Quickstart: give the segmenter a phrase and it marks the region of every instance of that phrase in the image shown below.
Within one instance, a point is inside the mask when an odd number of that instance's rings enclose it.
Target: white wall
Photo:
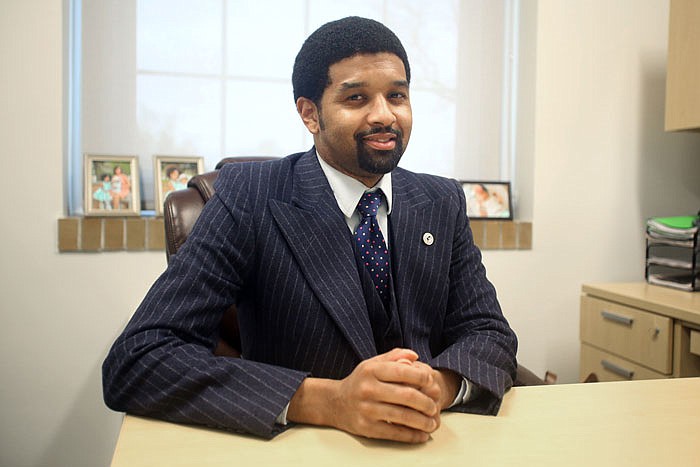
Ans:
[[[538,373],[551,368],[566,382],[577,381],[578,337],[578,295],[582,281],[640,280],[643,270],[642,220],[649,215],[695,212],[700,205],[700,135],[663,134],[662,128],[667,12],[666,0],[600,0],[583,2],[540,0],[537,15],[537,76],[531,84],[536,94],[531,134],[522,137],[534,160],[534,249],[528,252],[486,252],[485,261],[507,314],[521,338],[520,359]],[[0,410],[0,465],[97,466],[109,463],[121,417],[102,405],[100,366],[108,347],[165,263],[162,253],[57,254],[56,220],[64,214],[64,95],[63,8],[61,0],[0,0],[0,153],[4,178],[0,187],[4,208],[0,241],[0,290],[3,325],[0,331]]]
[[[100,365],[109,346],[165,263],[163,253],[57,254],[57,219],[64,215],[64,167],[63,158],[64,132],[64,97],[63,6],[61,0],[0,0],[0,156],[3,178],[0,193],[3,204],[0,237],[0,310],[2,317],[0,333],[0,466],[100,466],[109,464],[121,418],[106,408],[102,402]]]

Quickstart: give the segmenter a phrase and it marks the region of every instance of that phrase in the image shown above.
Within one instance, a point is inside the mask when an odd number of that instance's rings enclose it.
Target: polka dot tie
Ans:
[[[389,253],[377,220],[377,213],[382,200],[382,191],[364,193],[358,204],[357,209],[361,216],[361,220],[355,233],[355,239],[360,257],[371,276],[378,294],[387,307],[389,302]]]

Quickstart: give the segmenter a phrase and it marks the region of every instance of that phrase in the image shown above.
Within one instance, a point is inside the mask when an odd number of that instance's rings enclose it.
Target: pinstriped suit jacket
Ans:
[[[227,164],[218,177],[215,197],[208,202],[190,236],[149,292],[102,365],[105,403],[113,409],[180,422],[203,424],[271,437],[282,429],[274,422],[306,375],[342,379],[361,361],[377,354],[354,256],[350,233],[313,150],[276,161]],[[516,367],[516,338],[502,314],[492,285],[488,281],[468,225],[463,191],[457,182],[433,176],[416,174],[397,168],[392,172],[393,208],[389,218],[395,294],[405,346],[412,349],[433,367],[451,369],[483,388],[479,398],[454,410],[491,414],[497,413],[503,393],[512,385]],[[238,303],[243,359],[213,356],[221,316],[231,303]],[[436,239],[430,247],[421,240],[426,231]]]

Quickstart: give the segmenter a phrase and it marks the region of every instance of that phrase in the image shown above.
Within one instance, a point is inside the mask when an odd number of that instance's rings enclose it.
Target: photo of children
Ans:
[[[470,218],[477,219],[512,219],[512,211],[510,195],[510,182],[462,182],[462,184],[467,201],[467,213]]]
[[[134,190],[134,186],[138,186],[136,177],[138,176],[136,158],[131,156],[97,156],[85,155],[85,214],[90,215],[138,215],[140,210],[139,196]]]
[[[112,210],[112,197],[111,193],[112,181],[111,183],[112,177],[107,173],[102,176],[102,183],[98,187],[93,193],[93,198],[98,201],[98,208],[101,209]]]
[[[128,207],[130,200],[131,184],[129,176],[124,173],[121,166],[118,165],[113,168],[113,175],[111,180],[112,184],[112,194],[113,200],[112,204],[114,209],[121,209],[122,205]]]
[[[169,194],[174,191],[186,189],[188,181],[193,177],[203,172],[203,158],[199,157],[183,157],[155,156],[155,172],[157,181],[156,186],[156,208],[158,215],[162,214],[164,201]]]
[[[163,180],[163,187],[162,189],[164,198],[168,194],[173,191],[184,189],[187,187],[187,182],[192,176],[187,173],[187,171],[183,172],[181,168],[176,165],[170,165],[165,168],[165,177]],[[177,164],[181,166],[182,164]]]

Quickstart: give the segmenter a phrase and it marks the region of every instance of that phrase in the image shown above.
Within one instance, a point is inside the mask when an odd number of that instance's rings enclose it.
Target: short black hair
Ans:
[[[181,173],[177,166],[171,165],[172,166],[167,166],[165,170],[166,177],[168,177],[169,178],[171,174],[175,171],[178,171],[178,173]]]
[[[344,59],[360,54],[372,54],[384,52],[395,54],[403,61],[407,80],[410,84],[410,69],[407,55],[398,37],[386,26],[374,20],[353,16],[326,23],[309,36],[304,43],[296,57],[292,75],[293,92],[295,103],[299,97],[306,97],[318,105],[325,89],[330,84],[328,72],[330,66]]]

